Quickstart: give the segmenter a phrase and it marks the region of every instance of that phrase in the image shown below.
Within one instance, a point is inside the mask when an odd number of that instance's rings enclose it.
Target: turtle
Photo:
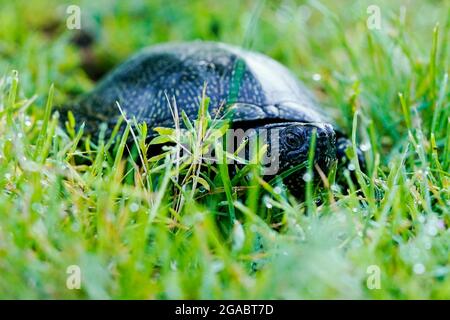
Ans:
[[[315,162],[326,175],[335,162],[348,163],[344,150],[351,145],[350,141],[327,115],[323,108],[302,82],[289,70],[279,62],[263,54],[236,46],[219,42],[195,41],[192,42],[170,42],[147,47],[136,53],[105,76],[94,89],[63,108],[66,112],[70,109],[79,123],[84,123],[86,131],[96,134],[101,123],[106,123],[110,131],[122,114],[117,105],[118,103],[128,117],[133,117],[139,122],[145,122],[149,128],[162,127],[174,127],[174,121],[168,97],[175,99],[178,108],[184,111],[189,119],[194,120],[197,116],[203,89],[209,99],[209,112],[212,117],[227,117],[233,129],[253,129],[257,132],[277,130],[278,138],[277,145],[272,141],[268,141],[270,153],[278,157],[278,171],[263,178],[271,179],[307,161],[312,136],[316,134]],[[305,168],[283,176],[283,182],[294,195],[301,195],[305,180]],[[156,133],[150,132],[148,138],[154,137]]]

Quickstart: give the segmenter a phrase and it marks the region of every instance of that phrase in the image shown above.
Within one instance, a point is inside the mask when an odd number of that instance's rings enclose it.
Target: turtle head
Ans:
[[[316,123],[294,123],[287,126],[280,130],[279,140],[280,148],[280,162],[282,162],[282,167],[286,169],[303,163],[308,160],[313,135],[316,134],[315,145],[315,162],[320,166],[322,170],[327,170],[336,158],[336,150],[335,133],[332,126],[328,124]]]
[[[302,189],[305,183],[305,174],[313,135],[315,135],[314,164],[315,162],[326,175],[336,159],[336,135],[332,125],[324,123],[307,123],[292,122],[288,123],[277,123],[264,126],[265,129],[272,133],[270,139],[266,139],[270,156],[271,162],[278,161],[278,172],[272,176],[285,175],[284,182],[294,195],[298,194],[302,195],[304,191]],[[274,139],[273,130],[277,130],[277,138]]]

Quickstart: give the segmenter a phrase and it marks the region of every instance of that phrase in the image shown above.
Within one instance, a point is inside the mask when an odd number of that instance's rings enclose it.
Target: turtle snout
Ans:
[[[332,164],[336,158],[336,136],[334,131],[331,125],[326,124],[321,127],[317,127],[316,150],[316,158],[317,162],[322,169],[325,170],[329,169]]]
[[[317,146],[318,146],[324,147],[324,151],[335,146],[335,133],[334,131],[330,125],[327,125],[322,128],[317,128]]]

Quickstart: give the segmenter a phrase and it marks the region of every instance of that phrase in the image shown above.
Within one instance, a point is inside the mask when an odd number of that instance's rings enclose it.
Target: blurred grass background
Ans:
[[[449,235],[449,92],[448,88],[450,7],[447,1],[208,1],[0,1],[0,69],[2,94],[0,98],[0,272],[0,298],[420,298],[450,298]],[[57,119],[46,114],[50,86],[54,84],[53,104],[60,105],[93,87],[98,78],[140,48],[163,41],[182,41],[196,39],[221,41],[260,51],[284,63],[307,84],[347,133],[351,134],[355,109],[361,114],[357,139],[366,146],[371,181],[380,185],[384,192],[380,200],[364,189],[361,197],[354,189],[348,196],[334,190],[327,190],[334,198],[306,214],[305,206],[286,195],[255,193],[259,196],[257,204],[241,203],[236,191],[232,205],[243,215],[227,239],[217,228],[216,216],[226,214],[231,201],[221,192],[204,195],[200,189],[201,200],[187,199],[182,211],[171,212],[175,200],[168,191],[158,207],[146,200],[165,193],[163,173],[151,192],[139,184],[124,184],[108,151],[84,145],[57,125]],[[74,4],[82,9],[81,31],[66,29],[67,7]],[[80,291],[66,288],[68,265],[80,265],[83,279]],[[366,26],[368,5],[380,6],[381,30],[369,30]],[[371,290],[366,285],[369,265],[379,266],[381,274],[381,289]],[[263,220],[277,209],[283,217],[282,232],[275,232]],[[68,152],[88,152],[93,164],[87,168],[75,164]],[[255,273],[250,265],[262,254],[264,258],[261,269]],[[255,237],[265,242],[265,252],[255,251]],[[76,45],[87,36],[92,36],[92,43],[84,47]],[[149,222],[146,218],[149,212],[156,212],[158,220]],[[236,241],[244,243],[237,249],[232,246]],[[217,184],[225,188],[224,180]]]

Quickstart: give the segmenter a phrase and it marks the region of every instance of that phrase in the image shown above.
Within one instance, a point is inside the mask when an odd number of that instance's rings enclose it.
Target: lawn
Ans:
[[[445,0],[372,1],[178,1],[21,1],[0,1],[0,298],[30,299],[450,299],[450,94],[448,80],[450,49],[450,5]],[[249,165],[246,174],[230,176],[227,167],[187,161],[176,165],[173,147],[152,158],[147,157],[146,133],[155,128],[131,121],[124,133],[88,135],[74,118],[60,122],[59,106],[92,89],[101,76],[139,49],[159,42],[198,39],[220,41],[262,52],[285,64],[310,88],[326,110],[365,153],[367,173],[353,166],[357,179],[345,186],[331,182],[320,188],[309,182],[303,202],[293,198],[278,180],[269,184],[261,178],[259,166]],[[213,125],[201,111],[199,121],[192,122],[191,135],[205,138],[198,124]],[[81,30],[71,28],[73,8],[81,11]],[[193,158],[202,159],[202,149],[193,141]],[[160,129],[162,137],[170,132]],[[349,169],[341,173],[349,177]]]

